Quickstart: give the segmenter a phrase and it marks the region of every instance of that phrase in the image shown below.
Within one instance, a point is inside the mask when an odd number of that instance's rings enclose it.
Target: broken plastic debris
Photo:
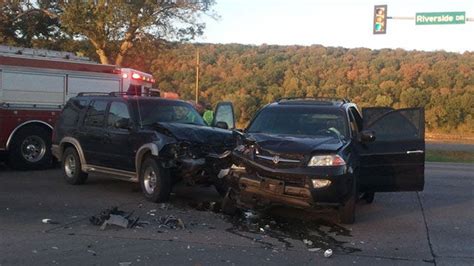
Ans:
[[[220,172],[219,172],[217,177],[220,179],[221,179],[228,175],[230,171],[230,168],[225,169],[220,170]]]
[[[165,216],[160,216],[158,220],[157,221],[159,224],[159,228],[177,229],[185,229],[185,227],[184,223],[180,218],[176,218],[176,217],[172,215],[169,215]]]
[[[332,256],[333,254],[333,253],[332,249],[327,249],[324,253],[324,257],[328,258]]]
[[[115,225],[123,228],[127,228],[129,224],[129,220],[123,217],[123,216],[111,214],[109,218],[103,223],[100,229],[103,230],[105,230],[106,226],[109,225]]]
[[[90,217],[89,221],[94,225],[100,225],[103,231],[107,225],[116,225],[125,228],[132,228],[136,226],[147,224],[139,222],[139,217],[131,218],[132,212],[128,214],[120,210],[116,207],[112,207],[114,208],[107,209],[101,212],[99,215]]]
[[[308,251],[312,252],[316,252],[321,250],[321,248],[309,248]]]
[[[47,224],[59,224],[59,222],[49,219],[42,219],[42,223]]]
[[[132,262],[119,262],[119,266],[128,266],[132,264]]]
[[[303,239],[303,243],[309,246],[312,246],[313,244],[313,242],[311,240]]]

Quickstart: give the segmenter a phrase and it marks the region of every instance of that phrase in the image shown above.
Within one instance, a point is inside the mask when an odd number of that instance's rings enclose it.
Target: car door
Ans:
[[[227,129],[234,129],[235,127],[235,118],[233,106],[231,102],[219,102],[216,107],[214,112],[214,116],[212,124],[212,126],[217,127],[223,127],[222,124],[223,122],[227,124]]]
[[[118,101],[112,101],[109,107],[106,121],[106,130],[103,151],[105,155],[104,158],[106,166],[111,168],[132,171],[134,171],[134,157],[132,144],[133,130],[134,126],[131,121],[130,113],[128,105],[126,102]]]
[[[83,125],[78,134],[78,137],[83,150],[86,161],[88,164],[97,165],[104,165],[103,160],[103,149],[105,134],[105,130],[104,126],[105,122],[105,117],[108,101],[104,100],[95,100],[90,103],[84,119]]]
[[[365,108],[363,111],[363,130],[372,130],[375,134],[375,141],[367,143],[361,143],[359,147],[360,161],[360,179],[359,183],[361,191],[378,192],[401,191],[422,191],[424,186],[424,170],[425,152],[424,129],[424,110],[421,108],[412,108],[395,110],[388,108]]]

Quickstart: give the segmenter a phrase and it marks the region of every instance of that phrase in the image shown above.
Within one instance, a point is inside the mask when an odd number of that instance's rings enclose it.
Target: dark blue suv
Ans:
[[[417,108],[394,110],[390,108],[364,108],[362,115],[355,104],[345,100],[296,98],[279,100],[262,108],[242,133],[233,152],[234,167],[231,176],[231,181],[234,185],[231,197],[240,204],[248,206],[268,206],[272,204],[283,204],[305,208],[320,206],[333,206],[339,208],[341,221],[345,223],[354,223],[355,205],[360,192],[368,202],[372,202],[375,192],[404,191],[421,191],[424,186],[424,116],[423,109]]]

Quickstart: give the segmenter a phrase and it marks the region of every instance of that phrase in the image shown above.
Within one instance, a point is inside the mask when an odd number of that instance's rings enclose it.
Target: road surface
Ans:
[[[195,188],[179,187],[168,205],[152,204],[144,200],[137,185],[105,178],[101,176],[91,176],[86,184],[81,186],[67,185],[62,179],[60,170],[21,172],[0,168],[0,265],[93,265],[257,265],[351,265],[474,265],[474,165],[427,163],[425,191],[419,193],[413,192],[376,194],[375,202],[370,205],[360,202],[357,207],[357,222],[351,226],[341,226],[336,223],[334,211],[319,213],[285,209],[277,209],[266,212],[264,217],[250,218],[226,216],[220,213],[207,210],[206,203],[219,200],[217,194],[210,188]],[[152,223],[135,229],[107,228],[103,231],[89,222],[89,217],[111,206],[116,206],[125,211],[134,211],[133,216]],[[173,215],[183,220],[186,230],[158,228],[158,216]],[[329,247],[335,252],[331,258],[324,258],[323,253]],[[44,218],[53,219],[61,224],[42,224]],[[303,239],[313,241],[312,245],[303,244]],[[308,248],[322,248],[309,252]]]

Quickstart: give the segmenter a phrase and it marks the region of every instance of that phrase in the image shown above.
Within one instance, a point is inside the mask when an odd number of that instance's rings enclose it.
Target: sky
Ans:
[[[340,46],[348,48],[365,47],[374,49],[387,48],[401,48],[409,50],[422,50],[426,51],[441,50],[455,52],[474,51],[474,21],[468,21],[464,24],[454,25],[415,25],[415,20],[402,20],[388,19],[387,24],[387,34],[373,35],[373,13],[374,5],[388,4],[387,10],[388,16],[394,16],[415,17],[416,12],[432,12],[465,11],[466,17],[474,19],[474,0],[382,0],[378,1],[368,0],[241,0],[216,0],[215,11],[220,17],[216,20],[206,15],[201,18],[206,24],[204,35],[197,40],[198,42],[215,43],[231,43],[252,44],[305,45],[320,44],[326,46]]]

